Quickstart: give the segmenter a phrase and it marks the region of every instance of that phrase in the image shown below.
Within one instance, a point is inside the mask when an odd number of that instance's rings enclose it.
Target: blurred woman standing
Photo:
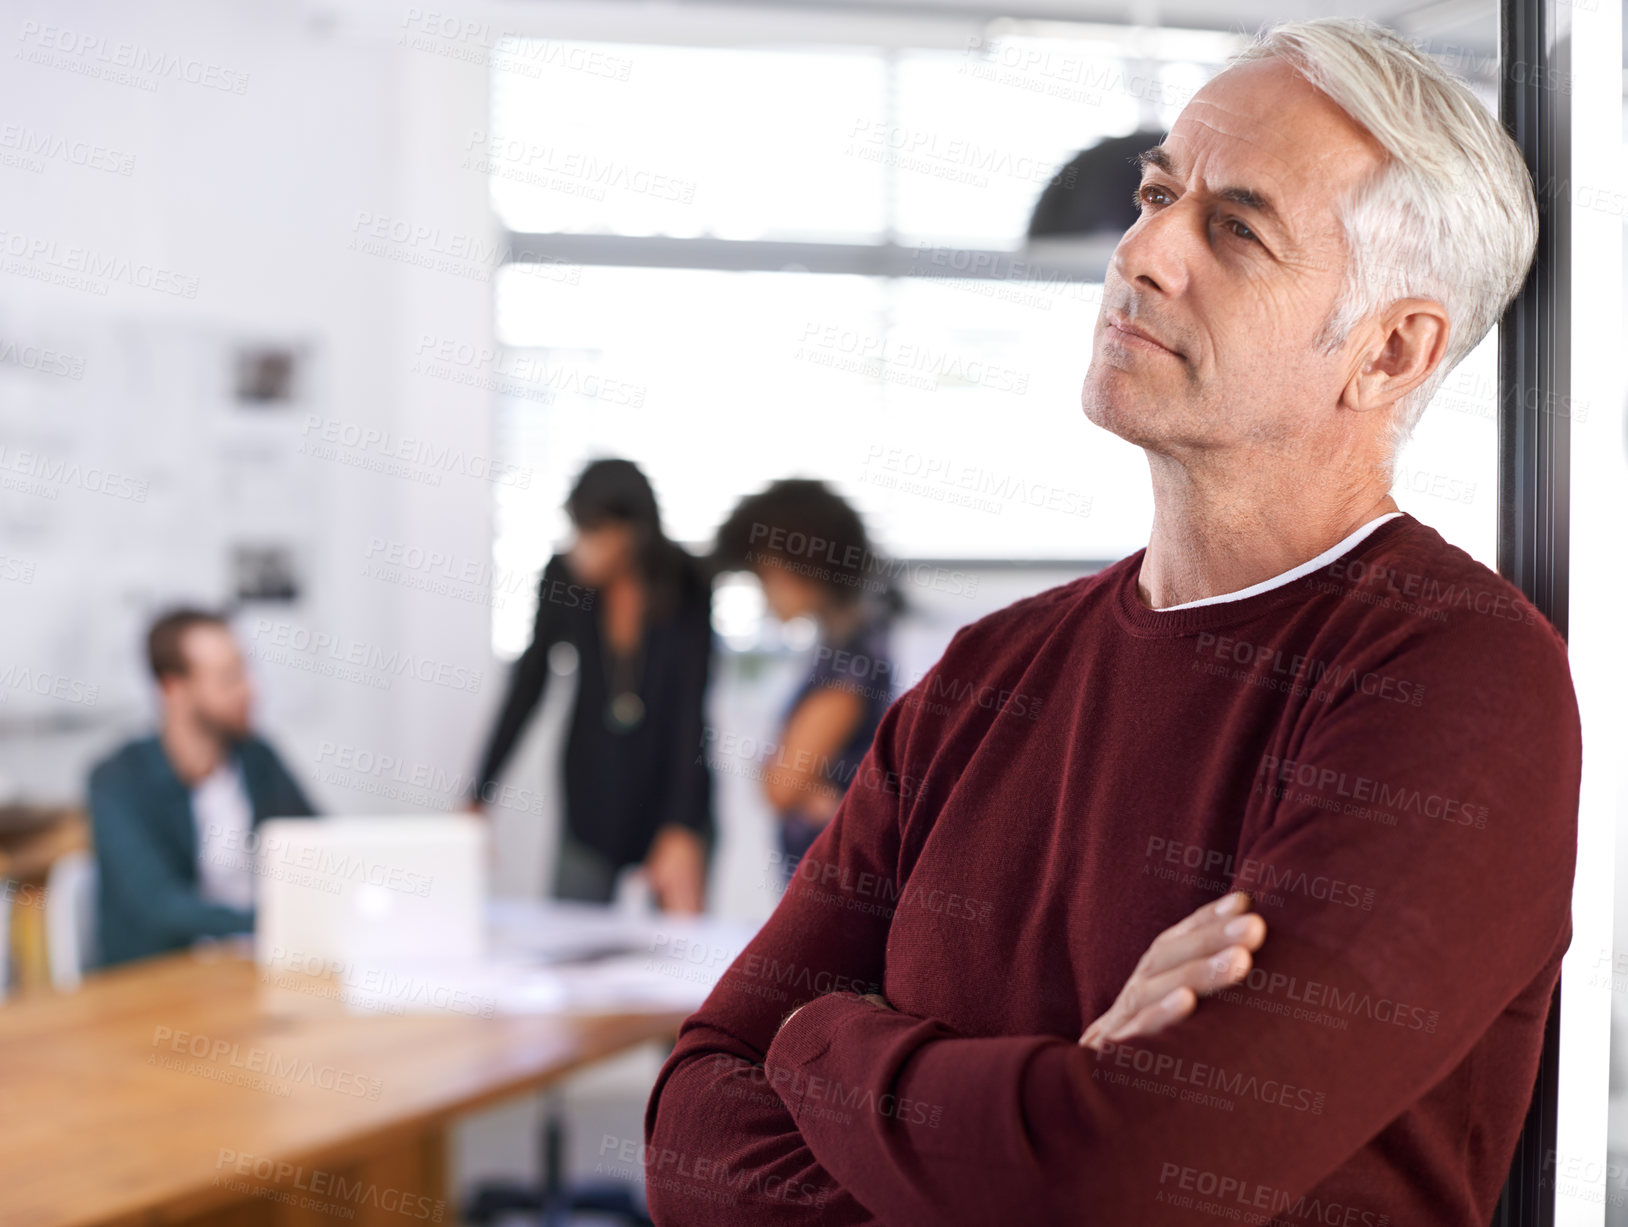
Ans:
[[[721,569],[750,569],[761,583],[766,604],[779,620],[810,617],[818,629],[813,663],[782,714],[778,751],[763,778],[766,795],[778,818],[783,878],[789,880],[798,862],[833,817],[870,744],[892,696],[893,669],[888,642],[890,623],[903,604],[892,584],[882,577],[859,513],[823,482],[786,478],[741,501],[718,532],[714,560]]]
[[[550,648],[565,642],[577,651],[577,690],[564,752],[565,805],[554,893],[564,899],[609,903],[622,868],[639,864],[662,909],[690,913],[701,911],[713,830],[711,777],[702,752],[704,705],[712,648],[709,581],[698,561],[664,535],[654,491],[641,469],[627,460],[607,459],[590,463],[577,478],[565,505],[576,533],[569,550],[550,559],[542,574],[531,642],[512,668],[506,693],[480,766],[471,809],[493,796],[492,787],[547,685]]]

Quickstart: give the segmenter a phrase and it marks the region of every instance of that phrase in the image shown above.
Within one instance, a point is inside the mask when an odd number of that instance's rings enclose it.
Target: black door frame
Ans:
[[[1540,220],[1537,249],[1529,277],[1500,323],[1498,345],[1499,385],[1498,568],[1565,637],[1568,619],[1570,468],[1570,181],[1572,169],[1569,94],[1555,83],[1572,80],[1571,16],[1559,0],[1499,0],[1500,118],[1518,143],[1535,186]],[[1553,1227],[1555,1212],[1561,986],[1557,985],[1550,1007],[1532,1100],[1492,1227]]]

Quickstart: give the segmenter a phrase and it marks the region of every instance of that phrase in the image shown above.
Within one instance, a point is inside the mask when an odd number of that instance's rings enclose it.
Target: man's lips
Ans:
[[[1155,349],[1177,357],[1182,355],[1146,331],[1133,325],[1122,315],[1110,314],[1108,318],[1108,326],[1118,334],[1121,341],[1126,341],[1137,347]]]

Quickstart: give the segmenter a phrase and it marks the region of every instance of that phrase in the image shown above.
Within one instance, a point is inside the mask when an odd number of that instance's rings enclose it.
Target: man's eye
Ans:
[[[1224,224],[1236,226],[1235,234],[1242,239],[1249,242],[1259,242],[1258,238],[1242,222],[1235,218],[1225,219]]]
[[[1163,190],[1155,185],[1141,185],[1133,194],[1133,207],[1139,209],[1145,203],[1156,203],[1146,199],[1149,192],[1164,195]]]

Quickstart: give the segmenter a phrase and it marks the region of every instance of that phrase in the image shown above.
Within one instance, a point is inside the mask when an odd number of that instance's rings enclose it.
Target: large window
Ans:
[[[1102,136],[1129,133],[1141,119],[1168,122],[1212,66],[1175,61],[1146,79],[1110,46],[1039,39],[1006,39],[962,51],[827,48],[796,50],[605,45],[571,56],[518,55],[518,62],[541,61],[542,72],[495,72],[492,137],[483,150],[493,164],[493,200],[501,221],[514,231],[864,243],[929,241],[1011,249],[1020,245],[1035,196],[1071,155]]]

